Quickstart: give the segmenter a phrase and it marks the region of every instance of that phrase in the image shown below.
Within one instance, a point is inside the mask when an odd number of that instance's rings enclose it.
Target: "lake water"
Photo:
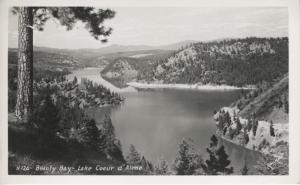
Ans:
[[[128,152],[128,149],[131,143],[137,148],[137,150],[149,160],[155,163],[162,157],[171,164],[177,155],[178,145],[184,138],[191,138],[194,142],[195,146],[199,149],[205,160],[207,157],[206,147],[210,144],[210,138],[216,131],[215,121],[213,119],[213,111],[225,106],[230,105],[233,101],[237,99],[240,92],[239,90],[229,91],[208,91],[190,90],[168,89],[157,89],[157,90],[133,92],[120,92],[126,99],[124,104],[117,108],[108,107],[99,109],[93,109],[90,113],[97,121],[101,121],[104,114],[109,113],[111,116],[112,122],[115,127],[116,135],[121,142],[125,157]],[[258,153],[221,140],[220,143],[224,145],[231,161],[231,164],[238,173],[244,164],[246,158],[247,164],[250,167],[254,165],[259,156]],[[101,78],[97,72],[97,77],[93,78]]]

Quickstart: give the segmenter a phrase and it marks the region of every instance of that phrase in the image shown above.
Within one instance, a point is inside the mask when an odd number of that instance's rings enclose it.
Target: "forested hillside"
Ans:
[[[214,117],[217,123],[217,134],[221,137],[234,143],[256,151],[261,152],[264,156],[262,163],[257,165],[257,171],[262,174],[288,174],[288,148],[289,144],[288,135],[288,115],[289,111],[288,109],[289,105],[288,92],[288,75],[286,75],[281,79],[276,79],[275,82],[268,85],[260,86],[255,90],[243,94],[238,101],[234,102],[230,107],[225,107],[218,111],[216,113]]]
[[[244,39],[233,39],[220,41],[204,42],[198,42],[176,52],[171,56],[163,60],[158,61],[149,72],[149,75],[146,75],[144,79],[149,82],[160,81],[163,83],[184,83],[193,84],[197,83],[204,84],[223,84],[236,86],[240,86],[256,84],[263,81],[270,82],[288,72],[288,38],[246,38]]]
[[[123,87],[128,86],[125,84],[134,80],[140,80],[151,77],[149,73],[153,67],[156,62],[165,58],[171,55],[172,51],[164,51],[162,50],[154,51],[150,51],[138,52],[118,53],[120,54],[108,55],[101,59],[104,60],[108,60],[107,64],[101,73],[102,77],[115,85],[119,87]]]
[[[114,61],[116,59],[121,57],[144,58],[153,59],[160,59],[165,58],[171,53],[178,49],[191,43],[191,41],[185,41],[187,42],[182,42],[169,45],[156,46],[136,45],[113,45],[101,48],[94,48],[72,49],[62,49],[43,47],[34,47],[34,51],[37,53],[45,53],[55,55],[71,56],[81,63],[80,64],[86,67],[103,67],[110,62]],[[16,50],[15,48],[10,50]]]
[[[61,71],[65,69],[72,69],[82,67],[84,66],[81,60],[77,58],[70,55],[63,54],[59,53],[55,53],[43,51],[34,51],[34,55],[33,60],[35,69],[40,68],[41,68],[45,70],[52,70]],[[17,63],[17,49],[9,49],[8,54],[8,64],[11,65],[16,65]]]
[[[96,161],[109,164],[115,166],[124,164],[125,160],[123,156],[120,142],[116,137],[114,133],[114,128],[108,115],[102,122],[98,123],[92,118],[88,116],[83,108],[119,105],[124,99],[119,95],[100,85],[95,84],[83,78],[79,84],[76,77],[73,81],[67,81],[65,75],[69,73],[68,68],[80,67],[75,59],[69,56],[50,53],[39,52],[35,53],[34,63],[33,88],[33,99],[34,107],[33,114],[30,119],[29,124],[18,122],[14,114],[16,102],[17,81],[18,77],[16,52],[10,50],[8,65],[8,107],[9,117],[8,121],[9,163],[9,174],[49,174],[49,172],[35,170],[37,165],[43,166],[50,164],[58,169],[60,165],[67,165],[80,166],[80,164],[87,164],[94,165]],[[51,174],[79,174],[78,170],[73,169],[72,171],[57,171]],[[17,170],[20,165],[27,165],[28,169],[24,170]],[[96,126],[101,124],[101,129]],[[102,173],[94,171],[90,173]]]
[[[231,106],[236,106],[240,110],[239,115],[246,118],[250,118],[254,116],[257,119],[264,120],[268,120],[279,123],[288,123],[289,103],[289,78],[287,73],[283,78],[279,79],[275,79],[275,82],[270,84],[258,85],[258,88],[248,93],[244,93],[238,101],[233,103]]]
[[[138,73],[137,70],[137,66],[141,66],[143,65],[148,66],[147,63],[148,62],[140,62],[139,65],[134,65],[138,63],[138,59],[132,58],[119,58],[107,65],[101,73],[102,77],[106,79],[115,85],[119,87],[123,87],[126,86],[126,83],[129,82],[137,77]]]

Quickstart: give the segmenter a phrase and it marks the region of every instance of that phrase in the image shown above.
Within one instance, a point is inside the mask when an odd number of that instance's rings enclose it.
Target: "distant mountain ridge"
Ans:
[[[107,46],[99,48],[90,48],[70,49],[62,49],[46,47],[34,46],[34,51],[39,51],[56,52],[54,53],[61,52],[69,53],[74,52],[87,52],[101,54],[106,54],[120,52],[136,51],[147,50],[177,50],[190,44],[197,42],[198,41],[188,40],[187,41],[183,41],[170,44],[154,46],[148,45],[124,45],[114,44]]]
[[[53,54],[69,56],[75,58],[79,60],[83,66],[90,67],[99,67],[107,64],[109,59],[115,59],[119,57],[128,57],[138,55],[136,56],[147,54],[147,55],[151,54],[152,56],[161,55],[165,55],[186,46],[197,41],[188,41],[183,41],[175,43],[164,45],[155,46],[145,45],[121,45],[115,44],[107,46],[100,48],[92,48],[70,49],[63,49],[46,47],[34,46],[34,52],[41,52],[50,54],[53,53]],[[9,48],[10,51],[16,51],[16,48]]]
[[[33,60],[34,66],[35,68],[39,68],[53,70],[58,70],[69,69],[80,68],[84,67],[81,60],[75,57],[62,53],[54,52],[36,51],[35,49],[34,54]],[[18,61],[17,56],[17,49],[9,49],[8,52],[8,64],[12,66],[17,65]]]

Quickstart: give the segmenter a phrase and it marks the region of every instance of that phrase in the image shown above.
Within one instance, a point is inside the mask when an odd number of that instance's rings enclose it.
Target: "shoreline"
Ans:
[[[77,70],[70,71],[72,72],[66,76],[68,80],[74,80],[72,79],[76,76],[80,84],[81,78],[85,78],[103,86],[107,88],[111,91],[116,93],[127,92],[135,92],[136,90],[132,87],[121,88],[117,87],[108,81],[103,78],[102,77],[100,73],[102,69],[103,68],[91,67],[81,69]],[[87,71],[89,71],[89,73],[84,73]]]
[[[245,140],[245,130],[237,135],[230,137],[230,133],[226,132],[224,135],[224,130],[217,128],[215,134],[223,140],[252,151],[257,152],[264,156],[270,156],[277,160],[288,159],[287,154],[288,153],[289,133],[288,124],[284,124],[280,122],[277,122],[273,124],[274,133],[273,137],[270,133],[270,126],[271,122],[263,120],[256,120],[258,121],[257,125],[256,134],[253,133],[253,130],[246,130],[248,137],[248,141]],[[229,129],[230,128],[236,129],[236,121],[234,121],[234,115],[236,115],[235,109],[230,107],[224,107],[219,110],[224,110],[225,112],[229,113],[230,119],[232,122],[233,127],[229,125]],[[238,116],[238,117],[243,128],[247,125],[249,120]],[[219,111],[213,116],[216,126],[218,126],[219,122],[218,120],[219,116]]]
[[[129,86],[128,87],[122,88],[117,87],[105,79],[101,76],[100,72],[103,68],[93,68],[90,67],[82,69],[85,70],[97,71],[97,74],[94,76],[90,74],[81,74],[82,70],[75,70],[71,71],[71,74],[67,75],[69,79],[73,79],[74,76],[77,76],[78,80],[81,80],[82,77],[93,81],[104,86],[114,92],[120,93],[121,92],[136,92],[136,89],[181,89],[200,90],[213,91],[218,90],[222,91],[227,90],[248,90],[255,89],[255,87],[249,86],[240,87],[225,85],[214,85],[210,84],[210,85],[188,84],[167,84],[155,83],[151,83],[129,82],[125,84]]]
[[[242,90],[240,89],[248,90],[255,89],[255,87],[240,87],[224,85],[208,85],[190,84],[157,84],[153,83],[151,84],[135,82],[130,82],[126,85],[133,87],[143,89],[157,89],[161,88],[172,89],[185,89],[204,90]]]

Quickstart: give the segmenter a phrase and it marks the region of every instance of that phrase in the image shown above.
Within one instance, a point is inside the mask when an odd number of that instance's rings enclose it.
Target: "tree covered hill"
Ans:
[[[160,60],[168,57],[174,50],[161,49],[135,50],[122,50],[120,51],[116,50],[112,50],[105,52],[100,50],[99,52],[95,49],[79,49],[73,50],[42,47],[34,47],[34,61],[35,67],[40,67],[49,69],[62,68],[67,68],[90,67],[104,67],[111,62],[121,57],[125,57],[141,59]],[[13,48],[9,48],[8,54],[9,56],[9,64],[17,64],[17,49]],[[122,46],[123,49],[127,46]]]
[[[96,107],[101,107],[107,105],[119,105],[124,99],[101,85],[95,84],[83,78],[79,84],[76,77],[73,81],[66,81],[64,72],[35,69],[34,82],[34,109],[28,125],[27,123],[19,123],[14,116],[16,101],[17,74],[15,65],[9,69],[9,79],[8,104],[9,120],[8,124],[9,130],[9,174],[84,174],[88,172],[79,172],[75,170],[69,173],[60,171],[53,173],[35,170],[37,165],[46,166],[53,165],[58,169],[60,165],[78,166],[86,165],[97,166],[99,163],[114,166],[124,165],[125,161],[122,153],[120,141],[116,138],[110,117],[106,116],[102,122],[97,122],[86,114],[85,108]],[[88,174],[110,174],[119,172],[106,172],[93,170]],[[16,170],[19,165],[27,165],[30,169],[26,171]],[[101,129],[96,126],[101,124]]]
[[[161,81],[164,83],[184,83],[193,84],[197,83],[204,84],[222,84],[238,86],[256,84],[263,81],[270,82],[288,72],[288,38],[253,38],[237,39],[233,39],[220,41],[202,42],[194,43],[185,48],[178,51],[168,58],[158,61],[148,73],[143,80],[150,82],[153,81]]]
[[[288,174],[288,157],[289,135],[288,118],[289,114],[288,83],[288,75],[286,74],[283,78],[277,79],[273,83],[267,84],[259,84],[258,88],[242,95],[239,100],[238,100],[228,107],[224,107],[214,115],[217,125],[217,134],[224,139],[252,150],[258,151],[263,154],[264,160],[256,167],[258,172],[265,175],[268,174]]]
[[[120,58],[128,58],[128,60],[133,59],[140,60],[142,64],[145,60],[153,61],[160,60],[168,57],[174,51],[170,50],[138,50],[136,51],[132,51],[118,52],[105,54],[96,56],[92,56],[85,59],[85,65],[89,67],[101,67],[106,68],[106,67],[109,63],[113,63]],[[111,69],[108,66],[106,70]]]
[[[103,60],[109,60],[109,61],[101,73],[102,77],[119,87],[126,87],[128,82],[135,80],[141,80],[146,78],[150,78],[149,73],[153,67],[154,64],[158,61],[168,57],[175,51],[154,50],[156,51],[151,50],[147,51],[139,52],[134,52],[118,54],[113,54],[105,57]]]
[[[262,85],[260,84],[257,89],[249,93],[243,95],[238,101],[234,102],[232,106],[237,106],[240,110],[239,115],[246,118],[255,117],[261,120],[272,120],[273,122],[288,123],[289,101],[289,95],[288,91],[289,87],[289,82],[288,73],[282,78],[277,80],[273,83],[266,85],[267,84]]]
[[[68,68],[71,69],[76,68],[83,67],[82,61],[79,59],[75,57],[68,55],[60,53],[56,53],[44,51],[34,51],[34,55],[33,60],[35,69],[40,68],[41,68],[45,70],[57,70],[61,71]],[[17,54],[17,49],[9,49],[8,54],[8,64],[11,65],[17,65],[17,58],[18,52]]]

